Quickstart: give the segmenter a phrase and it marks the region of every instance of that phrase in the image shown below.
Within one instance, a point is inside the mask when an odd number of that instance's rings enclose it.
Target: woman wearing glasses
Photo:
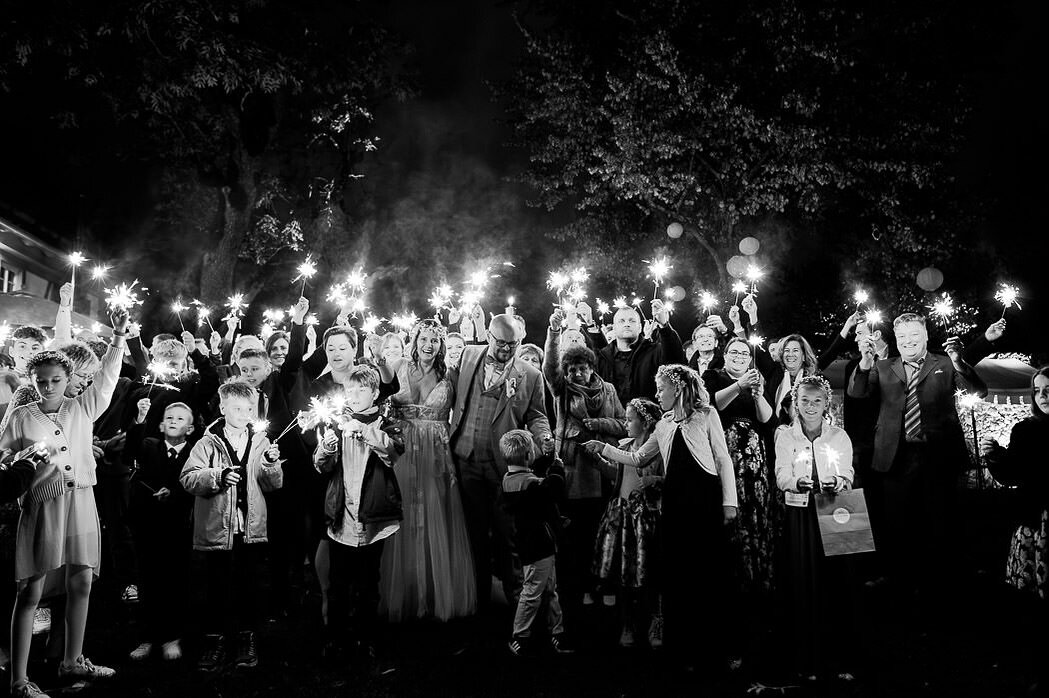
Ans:
[[[737,525],[733,539],[736,586],[742,592],[738,611],[750,622],[741,622],[740,627],[748,628],[747,637],[756,637],[752,630],[772,615],[769,604],[772,585],[773,527],[770,518],[771,491],[765,444],[760,428],[773,417],[773,409],[765,397],[763,376],[754,366],[753,346],[741,339],[735,337],[725,346],[723,367],[703,373],[704,384],[720,417],[729,454],[733,463],[738,501]]]
[[[445,328],[436,320],[424,319],[411,332],[407,358],[393,362],[401,389],[391,397],[391,417],[400,423],[406,451],[396,464],[396,472],[402,495],[403,520],[399,534],[389,540],[383,553],[381,580],[381,608],[391,621],[430,617],[443,620],[472,614],[476,606],[474,568],[458,482],[448,440],[449,413],[454,401],[454,386],[447,376]]]

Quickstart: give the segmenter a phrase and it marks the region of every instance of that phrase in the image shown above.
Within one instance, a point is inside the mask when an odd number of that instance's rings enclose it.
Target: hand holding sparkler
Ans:
[[[857,310],[847,318],[840,332],[840,336],[844,339],[847,339],[854,329],[863,319],[863,314],[861,311]]]
[[[671,308],[668,303],[658,299],[652,300],[652,308],[653,320],[661,327],[665,326],[669,323],[670,317],[670,312]]]
[[[748,266],[745,276],[746,275],[747,280],[751,283],[750,292],[749,290],[750,295],[755,295],[757,292],[757,284],[764,275],[764,271],[756,265],[752,264]]]
[[[60,292],[60,308],[72,310],[74,288],[72,284],[67,282],[62,285],[59,290]]]
[[[709,316],[711,309],[717,305],[719,301],[711,292],[704,290],[699,293],[699,299],[702,310],[705,314]],[[738,302],[738,294],[737,296],[737,304]]]
[[[122,337],[126,335],[129,322],[128,310],[123,307],[114,307],[110,313],[111,326],[116,337]]]
[[[135,421],[136,424],[144,424],[151,406],[151,401],[148,397],[140,399],[136,404],[137,410],[137,415]]]
[[[292,323],[298,325],[302,325],[305,321],[310,305],[309,300],[303,296],[301,294],[295,305],[292,309],[291,318]]]

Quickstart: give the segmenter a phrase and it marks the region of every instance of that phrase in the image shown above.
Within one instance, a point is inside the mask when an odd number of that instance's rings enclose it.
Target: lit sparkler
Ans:
[[[172,303],[171,308],[172,312],[176,314],[182,331],[186,331],[181,315],[181,312],[189,309],[190,308],[182,303],[181,297],[178,297],[174,303]]]
[[[381,323],[383,319],[373,314],[369,313],[362,323],[362,331],[369,334],[374,333]]]
[[[312,259],[312,255],[308,254],[303,262],[297,268],[298,275],[293,279],[293,283],[301,278],[302,282],[302,287],[299,296],[304,297],[307,281],[317,273],[317,268]]]
[[[251,422],[252,431],[257,434],[267,433],[270,424],[268,420],[262,419],[258,419]]]
[[[881,311],[877,309],[871,308],[866,311],[864,319],[872,333],[875,330],[876,326],[882,322],[883,318]]]
[[[653,300],[657,299],[659,288],[667,274],[674,268],[669,264],[665,256],[654,260],[649,263],[649,273],[653,280],[654,288]]]
[[[1022,309],[1017,300],[1019,293],[1017,287],[1003,283],[995,294],[995,300],[1003,304],[1003,309],[1001,318],[1004,319],[1007,309],[1014,304],[1018,309]]]
[[[948,327],[949,319],[955,312],[953,300],[949,293],[943,292],[939,299],[933,302],[929,307],[934,315],[938,317],[942,323],[945,329]]]
[[[835,476],[840,477],[840,472],[839,465],[842,453],[828,444],[823,445],[824,455],[827,463],[833,467]]]
[[[132,284],[121,283],[114,287],[106,290],[107,295],[105,300],[108,308],[112,311],[118,309],[130,312],[133,307],[142,303],[134,289],[138,282],[136,279]]]
[[[630,307],[626,300],[625,296],[619,296],[614,299],[613,303],[613,307],[618,310]]]
[[[865,290],[859,287],[853,294],[853,299],[856,304],[856,310],[858,313],[862,305],[867,303],[869,298],[869,293]]]
[[[76,272],[78,267],[88,260],[80,251],[69,254],[68,257],[68,263],[71,267],[71,292],[75,298]]]
[[[740,294],[745,294],[747,291],[747,286],[742,280],[738,280],[733,283],[732,290],[735,294],[735,298],[734,305],[739,305],[739,298]]]
[[[92,270],[91,275],[92,280],[97,281],[102,281],[110,269],[110,267],[102,264],[95,265]]]
[[[745,276],[749,282],[750,280],[750,295],[756,295],[758,282],[763,277],[765,272],[754,264],[748,266]]]
[[[248,303],[244,302],[244,294],[234,294],[227,298],[225,306],[231,312],[223,319],[227,321],[232,319],[236,319],[243,316],[243,309],[247,307]]]
[[[604,301],[597,297],[596,302],[596,308],[599,318],[603,319],[605,315],[610,312],[610,307],[608,303]]]
[[[718,304],[718,299],[710,292],[705,290],[700,292],[699,296],[701,308],[705,314],[709,315],[712,308]]]

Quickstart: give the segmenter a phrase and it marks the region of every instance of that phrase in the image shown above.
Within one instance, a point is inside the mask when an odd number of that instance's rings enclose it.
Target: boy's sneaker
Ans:
[[[139,599],[139,594],[137,586],[138,585],[130,584],[125,589],[122,595],[122,601],[126,603],[137,603]]]
[[[649,644],[652,649],[659,649],[663,647],[663,619],[661,614],[654,616],[651,622],[648,633],[648,640]]]
[[[46,608],[38,607],[34,613],[32,633],[35,635],[44,633],[49,631],[51,627],[51,608]]]
[[[508,644],[508,648],[512,655],[519,657],[524,656],[526,652],[526,641],[522,638],[512,637]]]
[[[255,667],[258,663],[255,633],[250,631],[241,631],[238,637],[238,648],[236,662],[237,667]]]
[[[177,639],[162,644],[162,656],[165,661],[174,661],[182,658],[182,651],[180,641]]]
[[[117,673],[114,669],[100,665],[95,665],[88,659],[82,655],[72,664],[67,665],[64,661],[58,665],[58,678],[87,679],[85,680],[103,679],[112,677]]]
[[[142,661],[148,658],[152,651],[152,643],[148,642],[143,642],[134,650],[130,653],[129,658],[134,661]]]
[[[224,639],[222,635],[214,634],[205,635],[203,650],[198,663],[198,670],[209,672],[218,670],[223,665],[225,660]]]
[[[619,641],[619,646],[625,648],[631,648],[635,646],[635,638],[633,630],[629,625],[624,625],[621,634]]]
[[[550,637],[549,643],[552,650],[558,654],[572,654],[576,651],[567,645],[563,637],[563,634],[558,634]]]
[[[36,684],[27,680],[17,685],[11,687],[10,692],[11,698],[49,698],[48,694],[44,693]]]

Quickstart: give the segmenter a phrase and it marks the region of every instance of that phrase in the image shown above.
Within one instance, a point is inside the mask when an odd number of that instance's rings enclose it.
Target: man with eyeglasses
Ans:
[[[515,357],[525,332],[511,314],[494,315],[488,330],[488,345],[465,346],[458,371],[451,370],[448,375],[457,391],[451,421],[451,447],[457,464],[475,567],[479,605],[483,611],[490,601],[493,552],[495,557],[495,573],[501,580],[504,594],[511,606],[515,606],[521,587],[521,566],[511,551],[512,519],[503,507],[501,485],[506,468],[499,446],[499,439],[510,430],[523,429],[530,431],[537,446],[548,454],[553,452],[553,441],[544,405],[544,387],[542,375],[533,365]]]

